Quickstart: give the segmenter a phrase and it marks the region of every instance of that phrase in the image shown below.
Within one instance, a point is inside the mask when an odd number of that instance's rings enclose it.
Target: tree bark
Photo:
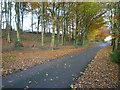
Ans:
[[[2,36],[2,13],[3,15],[2,10],[2,3],[1,1],[1,5],[0,8],[1,6],[0,18],[0,39]]]
[[[55,6],[55,2],[51,3],[53,4],[52,17],[52,35],[51,46],[52,50],[54,50],[55,38],[55,14],[54,10]]]
[[[10,7],[10,3],[9,1],[6,5],[6,9],[7,7],[6,12],[7,12],[6,17],[6,23],[7,35],[7,40],[9,44],[11,42],[10,31],[10,22],[9,18],[10,16],[9,11],[10,13],[10,9],[9,5]]]
[[[39,33],[39,29],[40,19],[40,14],[38,17],[38,22],[37,31],[37,35]]]
[[[41,20],[42,24],[41,37],[41,46],[44,47],[44,32],[45,27],[44,23],[45,25],[44,18],[44,11],[45,7],[44,6],[44,2],[42,2],[42,22]]]
[[[20,2],[16,2],[15,5],[16,16],[16,20],[17,32],[17,41],[20,42],[21,41],[20,38],[20,15],[19,6]]]
[[[58,8],[57,17],[57,43],[56,45],[57,49],[60,41],[60,31],[59,18],[59,14],[60,12]]]
[[[31,23],[32,33],[33,31],[33,10],[31,13]]]

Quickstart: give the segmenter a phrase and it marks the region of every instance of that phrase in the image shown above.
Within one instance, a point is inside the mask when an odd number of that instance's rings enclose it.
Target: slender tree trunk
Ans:
[[[43,33],[45,34],[46,32],[46,21],[44,21]]]
[[[20,42],[21,41],[20,38],[20,15],[19,6],[20,2],[16,2],[15,5],[16,16],[16,20],[17,32],[17,41]]]
[[[51,46],[52,50],[54,50],[55,38],[55,15],[54,10],[55,6],[55,2],[53,2],[53,6],[52,17],[52,35]]]
[[[66,30],[65,24],[65,20],[66,22],[65,17],[65,8],[64,8],[63,12],[63,23],[62,26],[63,26],[62,30],[63,28],[62,33],[62,45],[66,44],[65,43],[65,38],[66,32],[65,28]],[[63,2],[63,8],[64,6],[65,7],[65,2]]]
[[[61,41],[61,45],[64,45],[64,24],[62,22],[62,36]]]
[[[50,20],[48,18],[48,25],[50,25]],[[50,33],[50,27],[48,27],[49,31],[48,31],[50,35],[51,31]]]
[[[76,48],[76,35],[77,25],[75,30],[74,28],[74,44]]]
[[[33,10],[31,13],[31,23],[32,33],[33,31]]]
[[[5,14],[5,18],[6,22],[5,22],[7,26],[7,19],[6,21],[7,13],[7,2],[4,2]],[[6,28],[7,28],[7,27],[6,26]]]
[[[46,22],[45,18],[43,14],[43,32],[45,35],[46,31],[46,26],[47,20]],[[43,9],[44,13],[44,14],[48,14],[45,12],[45,8],[46,9],[44,5],[43,6],[44,11]]]
[[[37,31],[37,35],[39,33],[39,29],[40,19],[40,14],[38,17],[38,24]]]
[[[22,13],[22,18],[21,16],[22,20],[22,26],[21,33],[23,31],[23,27],[24,17],[24,12],[22,11],[21,15]]]
[[[52,38],[51,45],[53,51],[54,49],[55,37],[55,22],[54,17],[53,15],[52,22]]]
[[[58,13],[57,20],[57,42],[56,47],[58,47],[60,40],[60,30],[59,19],[59,15],[60,11],[58,9],[57,15]]]
[[[69,43],[71,40],[71,35],[72,37],[71,30],[70,25],[69,27],[68,25],[69,35]]]
[[[75,36],[75,47],[77,47],[78,43],[78,16],[76,11],[76,23]]]
[[[9,18],[10,16],[9,15],[10,9],[9,4],[10,6],[10,2],[9,1],[6,5],[6,9],[7,7],[6,12],[7,10],[6,19],[6,23],[7,35],[7,40],[9,44],[11,42],[10,33],[10,23]]]
[[[78,44],[78,17],[77,10],[75,16],[76,29],[74,31],[74,44],[76,48]]]
[[[72,32],[71,36],[72,34],[71,39],[74,40],[74,20],[72,20]]]
[[[11,26],[12,18],[12,13],[11,8],[12,10],[12,4],[13,3],[9,2],[9,12],[10,16],[9,14],[10,20],[9,19],[10,23],[10,30],[12,30],[12,24]]]
[[[63,19],[62,28],[63,26],[62,31],[62,45],[66,44],[65,43],[65,33],[66,35],[65,28],[66,30],[65,23],[65,9],[63,12]],[[66,2],[63,2],[63,6],[64,8],[64,3]]]
[[[2,15],[3,17],[2,12],[2,1],[0,5],[1,9],[0,12],[1,10],[0,15],[0,39],[2,36]]]
[[[68,33],[68,17],[66,17],[66,41],[69,36]]]
[[[87,17],[86,14],[85,9],[86,11],[86,6],[84,4],[84,13],[83,11],[84,15],[83,22],[83,26],[84,32],[82,34],[82,45],[85,45],[85,40],[86,40],[85,36],[86,38],[86,29],[87,31],[86,24],[87,24],[86,21],[87,20],[86,17]]]
[[[20,29],[21,27],[20,32],[21,34],[23,31],[23,29],[24,25],[23,27],[24,23],[23,25],[24,19],[24,8],[23,10],[24,7],[22,2],[21,1],[19,6],[21,13],[20,11],[21,17],[21,24],[20,22],[21,26]]]
[[[44,23],[45,25],[44,18],[44,2],[42,2],[42,21],[41,19],[42,24],[41,37],[41,46],[44,47],[44,31],[45,27]]]

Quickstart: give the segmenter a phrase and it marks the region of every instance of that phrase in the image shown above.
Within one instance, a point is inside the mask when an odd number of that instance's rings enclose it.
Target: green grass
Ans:
[[[109,56],[110,60],[117,63],[120,63],[120,51],[116,50],[112,52],[111,52]]]

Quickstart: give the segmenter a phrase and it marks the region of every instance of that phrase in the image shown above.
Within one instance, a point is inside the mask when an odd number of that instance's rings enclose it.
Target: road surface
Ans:
[[[54,60],[53,60],[49,62],[43,63],[45,64],[38,65],[25,71],[17,72],[2,78],[3,89],[4,88],[69,88],[70,86],[76,78],[81,75],[81,71],[82,73],[86,67],[91,61],[95,56],[98,51],[103,47],[109,44],[101,44],[93,48],[91,48],[76,54],[70,55]]]

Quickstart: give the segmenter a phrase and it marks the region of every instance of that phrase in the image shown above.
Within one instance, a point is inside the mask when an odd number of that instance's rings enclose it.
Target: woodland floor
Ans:
[[[53,51],[49,50],[36,49],[33,47],[32,49],[28,50],[13,50],[3,51],[2,54],[2,75],[5,76],[11,73],[18,71],[26,70],[28,68],[32,67],[36,65],[41,64],[47,61],[53,60],[59,57],[60,57],[70,54],[76,53],[84,50],[95,46],[95,45],[88,46],[84,47],[74,48],[74,47],[69,45],[69,46],[67,45],[65,46],[60,46],[60,48]],[[30,43],[27,44],[30,45]]]
[[[5,76],[14,72],[25,70],[34,66],[40,64],[47,62],[51,60],[55,60],[57,58],[62,57],[66,55],[76,53],[87,49],[95,46],[97,45],[92,45],[81,47],[76,48],[72,45],[64,45],[66,46],[59,45],[59,48],[54,50],[55,51],[51,51],[49,47],[50,45],[50,41],[49,36],[45,36],[47,37],[45,41],[46,41],[45,44],[46,47],[42,49],[40,47],[39,49],[40,41],[39,39],[38,41],[38,36],[33,34],[24,33],[21,37],[22,37],[22,43],[24,47],[22,49],[18,49],[12,48],[14,44],[12,41],[10,44],[6,43],[7,42],[6,39],[5,34],[3,34],[3,39],[0,39],[0,42],[2,42],[2,52],[0,53],[2,56],[2,75]],[[109,46],[104,48],[99,51],[94,59],[88,66],[82,74],[82,76],[70,87],[85,88],[114,88],[118,87],[118,84],[120,84],[119,80],[120,78],[119,76],[120,72],[120,66],[114,63],[109,60],[109,54],[111,51],[111,47]],[[13,39],[15,36],[15,34],[13,34],[12,37]],[[30,37],[32,38],[29,38]]]
[[[41,40],[40,39],[40,35],[38,34],[29,33],[25,33],[25,32],[21,34],[21,37],[22,43],[24,47],[20,48],[14,48],[14,44],[16,37],[16,32],[14,31],[11,32],[11,39],[12,39],[11,43],[7,43],[7,34],[6,30],[3,30],[2,33],[2,39],[0,39],[0,42],[2,42],[2,52],[0,53],[2,56],[2,75],[5,76],[9,74],[17,71],[26,70],[26,69],[34,66],[45,62],[48,61],[55,59],[62,56],[74,53],[79,52],[88,48],[96,46],[94,45],[83,47],[81,47],[75,48],[73,44],[66,42],[66,45],[59,45],[59,48],[58,48],[53,51],[51,51],[50,46],[50,42],[51,42],[50,38],[51,38],[50,34],[46,34],[44,40],[45,41],[44,43],[45,47],[44,48],[40,48],[41,43],[40,45]]]
[[[120,66],[118,64],[114,63],[109,60],[109,54],[111,51],[111,47],[109,46],[102,48],[97,54],[96,56],[88,66],[83,73],[76,82],[72,85],[71,86],[71,87],[78,88],[118,88],[118,85],[120,85]]]

